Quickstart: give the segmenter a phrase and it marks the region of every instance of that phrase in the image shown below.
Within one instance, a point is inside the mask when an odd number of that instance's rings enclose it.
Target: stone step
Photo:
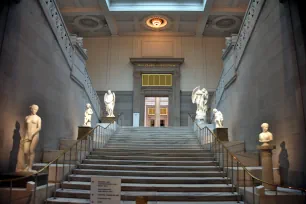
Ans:
[[[52,197],[47,199],[46,204],[86,204],[90,204],[90,200],[88,199],[67,198],[66,198],[56,198]],[[204,201],[198,202],[191,202],[193,201],[186,202],[182,202],[174,201],[176,202],[166,201],[149,201],[148,204],[237,204],[237,201],[223,201],[217,202],[215,201],[211,202],[207,201],[203,202]],[[136,204],[136,202],[134,201],[121,201],[121,203],[119,204]],[[240,201],[239,203],[242,204],[244,203]]]
[[[108,147],[125,147],[136,148],[140,146],[140,147],[145,148],[145,147],[158,149],[163,148],[161,149],[168,148],[201,148],[200,144],[194,143],[196,144],[180,144],[173,142],[166,144],[168,143],[156,144],[150,143],[152,144],[142,143],[143,144],[128,143],[124,144],[124,143],[119,144],[117,143],[108,143],[104,146],[107,148]]]
[[[167,152],[169,153],[150,152],[129,152],[128,155],[133,156],[142,156],[140,155],[147,156],[184,156],[201,157],[212,157],[213,155],[213,153],[202,152],[188,153],[178,153],[180,152],[173,153]],[[128,154],[127,153],[123,151],[113,152],[104,152],[95,151],[91,152],[91,155],[105,155],[116,156],[120,155],[124,156]]]
[[[176,150],[177,151],[184,151],[192,150],[199,151],[203,149],[201,146],[195,147],[178,147],[166,146],[162,147],[156,146],[150,146],[152,147],[147,147],[147,149],[157,151],[166,149],[168,151]],[[130,149],[137,150],[143,150],[144,147],[138,146],[119,146],[111,147],[106,145],[106,146],[103,147],[103,149],[121,149],[126,150]]]
[[[140,171],[221,171],[221,167],[213,166],[158,166],[138,165],[119,165],[91,164],[81,164],[77,166],[79,167],[77,168],[84,169],[92,169],[111,170],[128,170],[133,171],[131,170]]]
[[[207,149],[179,149],[181,150],[173,149],[166,149],[168,148],[162,149],[151,149],[145,148],[147,149],[141,148],[132,149],[126,148],[104,148],[100,149],[96,149],[93,151],[98,152],[126,152],[127,156],[130,152],[152,152],[157,153],[155,152],[162,153],[198,153],[202,153],[206,152],[207,153],[211,153],[211,151]]]
[[[222,184],[148,184],[122,183],[121,186],[121,191],[146,191],[167,192],[232,192],[234,188],[230,185]],[[66,181],[62,183],[62,188],[69,189],[77,189],[90,190],[91,184],[91,182],[67,181]]]
[[[204,160],[198,161],[189,161],[191,160],[185,161],[157,161],[151,160],[153,161],[141,160],[110,160],[92,159],[87,159],[83,160],[84,165],[85,164],[104,164],[123,165],[144,165],[165,166],[169,165],[180,166],[216,166],[218,162],[214,161],[202,161]]]
[[[73,174],[89,175],[93,175],[114,176],[139,176],[160,177],[170,177],[168,176],[175,177],[211,177],[209,176],[218,177],[223,177],[227,174],[225,172],[213,171],[138,171],[118,170],[107,170],[87,169],[73,169]]]
[[[138,146],[149,147],[157,148],[161,147],[165,148],[170,147],[170,148],[177,147],[183,147],[187,148],[200,147],[200,144],[196,142],[193,143],[193,144],[185,142],[181,143],[174,141],[163,143],[148,143],[145,141],[144,141],[141,143],[133,143],[131,140],[130,142],[118,143],[107,143],[106,146],[122,146],[131,147],[133,150],[133,147],[140,147]]]
[[[99,159],[108,160],[106,159],[115,160],[138,160],[157,161],[191,161],[189,160],[196,161],[214,161],[214,158],[212,157],[172,157],[168,157],[162,156],[164,157],[152,156],[124,156],[100,155],[89,155],[88,154],[87,159]]]
[[[130,176],[121,176],[122,182],[123,183],[127,183],[148,184],[227,184],[230,182],[230,178],[224,177],[172,177],[150,177]],[[71,181],[75,181],[90,182],[93,175],[69,175],[70,182]],[[113,177],[111,176],[103,176],[106,177]]]
[[[239,197],[235,191],[234,193],[228,192],[151,192],[147,191],[143,192],[139,191],[122,191],[121,194],[121,200],[135,201],[137,197],[141,196],[145,196],[150,201],[206,201],[230,201],[241,200],[240,195]],[[73,198],[77,198],[90,199],[90,190],[66,189],[58,189],[56,192],[56,196],[59,197]]]
[[[137,145],[198,145],[198,146],[200,145],[198,141],[187,141],[183,140],[179,141],[175,140],[169,141],[146,141],[144,140],[140,141],[136,141],[124,140],[122,141],[110,141],[106,144],[110,145],[114,145],[112,144],[119,145],[126,145],[130,146]]]

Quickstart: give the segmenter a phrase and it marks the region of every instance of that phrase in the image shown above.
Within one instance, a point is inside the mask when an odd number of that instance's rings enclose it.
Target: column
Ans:
[[[160,127],[160,99],[159,97],[155,97],[155,127]]]
[[[271,145],[265,145],[267,146],[261,145],[263,146],[257,146],[257,149],[260,150],[262,167],[262,180],[267,182],[271,184],[274,184],[273,170],[272,157],[272,150],[276,148],[275,146]],[[275,186],[264,183],[262,185],[264,186],[266,190],[276,190],[276,188]]]

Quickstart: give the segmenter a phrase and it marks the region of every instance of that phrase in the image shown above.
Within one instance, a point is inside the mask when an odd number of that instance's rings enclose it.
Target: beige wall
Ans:
[[[195,87],[199,85],[210,90],[215,90],[219,79],[222,67],[222,61],[221,59],[222,53],[221,49],[225,47],[223,38],[202,37],[204,38],[192,37],[134,37],[115,37],[93,38],[88,38],[84,40],[84,46],[88,51],[88,58],[87,65],[88,71],[93,83],[94,88],[98,91],[103,91],[110,89],[117,91],[133,91],[133,70],[132,66],[129,62],[129,57],[167,57],[184,58],[185,62],[181,68],[182,75],[181,78],[181,91],[190,91]]]

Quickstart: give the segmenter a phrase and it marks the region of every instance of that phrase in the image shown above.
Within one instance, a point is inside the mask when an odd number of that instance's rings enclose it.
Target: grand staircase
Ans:
[[[66,181],[62,184],[62,188],[58,189],[56,193],[56,197],[49,198],[45,203],[77,203],[79,204],[90,203],[90,180],[92,175],[110,176],[120,176],[122,179],[122,184],[121,203],[135,203],[136,197],[141,196],[147,197],[150,203],[170,204],[179,203],[193,204],[200,203],[206,204],[211,203],[215,203],[232,204],[237,202],[240,198],[230,184],[230,180],[218,165],[212,153],[208,150],[202,149],[195,135],[190,129],[181,127],[175,128],[135,128],[123,127],[112,137],[104,148],[94,150],[69,176],[70,181]]]

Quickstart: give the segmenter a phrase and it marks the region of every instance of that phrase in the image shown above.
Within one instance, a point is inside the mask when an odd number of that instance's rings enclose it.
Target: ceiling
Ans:
[[[228,36],[233,33],[238,33],[242,20],[250,0],[56,0],[67,27],[70,32],[84,37],[111,36],[126,36],[130,35],[135,36],[155,35],[174,36],[214,36],[223,37]],[[169,24],[165,29],[159,31],[155,31],[147,27],[145,22],[147,17],[152,15],[161,16],[167,19]]]

